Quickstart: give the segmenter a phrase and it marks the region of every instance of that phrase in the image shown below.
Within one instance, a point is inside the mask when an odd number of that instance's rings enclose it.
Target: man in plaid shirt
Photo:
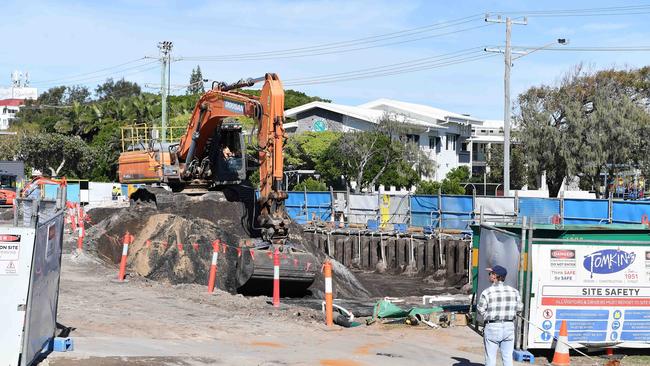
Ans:
[[[489,279],[492,285],[481,293],[480,299],[477,306],[478,313],[483,317],[484,323],[485,366],[495,366],[496,362],[497,350],[500,349],[502,361],[504,366],[513,366],[514,336],[514,322],[517,314],[521,313],[523,306],[519,292],[514,288],[503,283],[507,274],[507,270],[503,267],[497,265],[487,269],[489,272]]]

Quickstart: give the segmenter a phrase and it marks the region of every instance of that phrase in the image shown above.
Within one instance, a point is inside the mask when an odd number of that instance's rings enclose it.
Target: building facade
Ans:
[[[5,130],[9,128],[10,121],[15,118],[15,114],[19,111],[20,107],[25,106],[25,100],[30,99],[34,100],[38,98],[37,88],[29,87],[29,74],[17,71],[13,71],[11,77],[11,86],[7,87],[0,87],[0,130]]]
[[[488,126],[495,126],[499,121],[489,121],[424,105],[386,99],[380,99],[357,106],[351,106],[321,102],[313,102],[285,111],[285,116],[296,121],[287,125],[287,131],[298,133],[309,131],[335,131],[346,132],[371,130],[377,127],[383,117],[387,116],[404,124],[404,135],[396,137],[415,143],[435,162],[436,170],[434,176],[425,178],[441,181],[451,169],[461,166],[467,166],[472,171],[480,171],[485,168],[485,154],[487,147],[477,139],[481,130],[487,130]],[[488,143],[503,143],[502,129],[489,127],[498,131],[492,134],[495,140]],[[483,149],[484,153],[474,153],[474,149]],[[473,157],[479,158],[475,168]]]

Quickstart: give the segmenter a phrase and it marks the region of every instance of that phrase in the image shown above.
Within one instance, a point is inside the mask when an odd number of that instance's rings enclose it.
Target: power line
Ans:
[[[156,66],[142,69],[147,66],[158,62],[157,60],[153,61],[139,65],[126,68],[101,75],[97,75],[90,77],[78,79],[70,79],[63,83],[56,83],[38,84],[42,87],[60,86],[80,84],[86,84],[95,81],[101,81],[107,78],[115,75],[124,76],[136,74],[147,71],[148,71],[158,67]],[[135,70],[130,72],[124,73],[124,71]]]
[[[67,76],[54,79],[44,80],[35,82],[31,82],[31,84],[42,84],[61,81],[62,80],[73,79],[102,72],[105,71],[117,68],[137,62],[141,61],[145,59],[144,57],[125,62],[117,65],[111,66],[105,68],[90,72],[74,75]]]
[[[219,55],[211,56],[201,56],[183,57],[184,60],[197,60],[226,61],[246,59],[258,59],[262,58],[283,56],[302,55],[306,53],[320,52],[337,49],[344,49],[359,45],[378,43],[400,38],[412,37],[417,35],[451,27],[476,21],[481,19],[480,14],[476,14],[465,17],[415,28],[394,32],[342,41],[326,43],[312,46],[257,52]],[[430,37],[434,37],[438,35],[430,35]]]
[[[473,47],[436,56],[430,56],[402,62],[367,68],[360,69],[344,72],[320,75],[321,76],[312,77],[289,79],[284,80],[283,83],[305,82],[313,79],[317,79],[339,77],[355,74],[371,72],[382,72],[394,69],[400,69],[406,67],[422,66],[433,62],[442,61],[478,53],[483,49],[479,47]]]
[[[299,81],[283,83],[287,86],[293,86],[308,85],[330,83],[349,81],[372,78],[395,75],[408,73],[439,68],[464,63],[475,61],[496,56],[493,54],[486,54],[480,53],[476,55],[458,59],[441,62],[437,62],[425,65],[420,65],[413,67],[406,67],[393,70],[389,70],[385,72],[364,72],[357,74],[353,74],[343,77],[322,78],[322,79],[315,77],[308,81],[302,82]]]
[[[494,12],[497,14],[525,15],[528,17],[558,17],[581,16],[607,16],[626,15],[645,14],[650,12],[650,5],[645,4],[643,5],[619,6],[608,7],[592,8],[564,9],[544,10],[513,11],[499,12]]]

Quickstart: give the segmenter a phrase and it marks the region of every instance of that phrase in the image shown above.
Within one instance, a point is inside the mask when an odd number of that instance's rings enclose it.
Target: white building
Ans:
[[[0,130],[6,130],[9,128],[9,124],[12,119],[15,118],[15,114],[19,111],[20,106],[24,105],[24,99],[4,99],[0,101]]]
[[[12,80],[12,84],[10,87],[0,88],[0,130],[5,130],[9,128],[9,124],[11,119],[15,118],[15,114],[19,111],[20,107],[25,105],[25,99],[31,99],[35,100],[38,96],[36,88],[29,87],[29,77],[28,73],[23,74],[22,72],[14,71],[11,76]]]
[[[408,126],[404,139],[417,143],[437,165],[436,174],[431,178],[438,181],[442,180],[451,169],[464,165],[475,171],[472,159],[474,146],[484,146],[478,140],[474,140],[483,129],[496,125],[498,121],[489,121],[424,105],[386,99],[379,99],[357,106],[350,106],[321,102],[313,102],[285,111],[285,116],[297,121],[284,126],[288,132],[323,131],[331,130],[344,132],[353,131],[364,131],[373,129],[384,114],[388,114]],[[503,144],[502,129],[490,127],[496,131],[492,136]],[[485,170],[485,158],[479,162]]]

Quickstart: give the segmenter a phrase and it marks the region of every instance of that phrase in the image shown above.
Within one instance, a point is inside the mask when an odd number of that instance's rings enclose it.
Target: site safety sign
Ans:
[[[4,235],[0,234],[0,276],[5,275],[16,275],[20,257],[20,235]]]
[[[550,348],[554,336],[558,335],[562,320],[567,320],[569,342],[582,344],[619,343],[623,346],[638,347],[650,341],[650,247],[627,245],[609,245],[571,244],[566,242],[561,244],[534,244],[532,248],[533,267],[531,308],[528,344],[529,348]]]

